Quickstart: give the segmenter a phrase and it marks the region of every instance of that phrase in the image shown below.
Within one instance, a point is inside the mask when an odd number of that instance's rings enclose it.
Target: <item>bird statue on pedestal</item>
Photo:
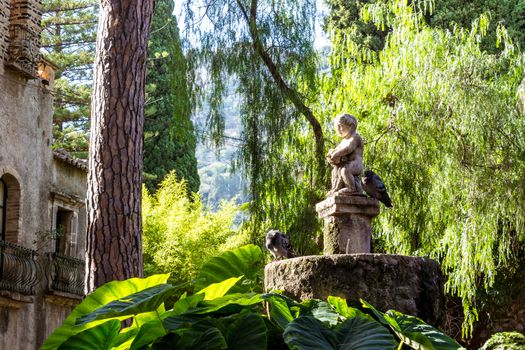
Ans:
[[[266,235],[266,247],[274,257],[277,260],[285,258],[292,258],[296,256],[291,246],[289,238],[285,234],[278,230],[269,230]]]

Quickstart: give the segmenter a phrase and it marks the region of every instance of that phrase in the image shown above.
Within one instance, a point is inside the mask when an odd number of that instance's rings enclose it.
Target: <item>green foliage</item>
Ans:
[[[457,27],[470,29],[475,21],[482,15],[489,16],[490,20],[486,35],[481,40],[482,49],[493,53],[499,51],[494,44],[497,40],[497,27],[503,24],[516,44],[523,48],[525,44],[525,21],[523,14],[525,7],[525,1],[521,0],[416,0],[410,2],[416,5],[416,10],[423,15],[426,23],[431,26],[452,31]],[[341,36],[352,38],[353,44],[372,51],[380,51],[384,47],[386,34],[392,29],[383,21],[380,26],[376,26],[371,22],[362,17],[362,11],[366,11],[366,7],[371,5],[381,9],[386,2],[382,0],[328,0],[327,4],[330,10],[325,22],[326,29],[333,34],[336,40]]]
[[[146,98],[144,132],[144,161],[143,165],[144,181],[149,191],[153,192],[169,171],[176,170],[179,177],[186,180],[188,193],[197,192],[199,188],[199,177],[197,171],[197,161],[195,156],[196,140],[194,128],[190,118],[194,105],[194,99],[187,81],[188,65],[182,49],[176,18],[173,14],[174,2],[169,0],[160,0],[155,2],[155,9],[152,20],[150,39],[148,50],[148,69],[146,79]]]
[[[97,326],[85,330],[67,339],[67,341],[59,346],[57,350],[91,350],[95,349],[102,350],[108,350],[112,349],[118,337],[120,329],[120,324],[119,320],[111,320]]]
[[[100,287],[83,300],[71,313],[66,319],[60,327],[56,329],[50,337],[45,341],[39,350],[51,350],[56,349],[67,340],[85,330],[90,329],[98,325],[106,322],[106,319],[102,321],[94,321],[84,325],[77,325],[77,319],[94,311],[116,300],[123,299],[127,296],[164,283],[168,280],[169,275],[156,275],[144,279],[134,278],[123,281],[114,281],[107,283]],[[105,332],[107,329],[100,329],[100,332]]]
[[[434,11],[429,17],[429,23],[433,26],[437,26],[444,28],[452,29],[454,25],[458,25],[464,28],[470,28],[475,20],[482,14],[488,14],[490,17],[490,23],[487,31],[487,35],[482,39],[481,44],[482,49],[492,52],[498,51],[494,44],[497,39],[497,26],[504,25],[510,36],[521,48],[525,48],[525,19],[523,16],[525,9],[525,1],[521,0],[451,0],[435,0]]]
[[[217,283],[213,283],[191,296],[184,295],[174,304],[173,309],[165,311],[161,303],[180,288],[163,283],[167,275],[150,277],[149,281],[138,279],[109,283],[121,290],[139,291],[126,296],[121,293],[104,295],[110,291],[106,284],[89,296],[76,308],[63,325],[47,339],[42,349],[70,349],[77,345],[83,347],[89,345],[93,349],[219,349],[242,350],[287,349],[401,349],[399,341],[404,339],[390,329],[398,325],[379,311],[369,312],[371,306],[365,303],[362,311],[344,305],[345,310],[352,310],[350,318],[341,315],[327,303],[317,300],[309,300],[299,303],[277,293],[257,294],[252,292],[234,293],[231,288],[243,278],[236,277]],[[425,330],[411,329],[411,335],[420,339],[425,339],[431,346],[422,346],[404,341],[410,349],[461,349],[459,345],[446,336],[438,332],[439,338],[447,347],[436,344]],[[120,328],[118,321],[131,316],[134,322],[130,325]],[[151,279],[157,279],[157,285],[151,285]],[[269,315],[265,311],[265,302],[269,308]],[[411,317],[420,325],[425,325],[419,320]],[[347,304],[342,300],[338,300],[338,305]],[[390,320],[385,325],[381,320]],[[396,313],[400,317],[410,317]],[[144,289],[146,283],[150,288]]]
[[[388,330],[379,323],[365,318],[356,317],[345,320],[332,331],[319,320],[313,317],[307,316],[302,316],[292,321],[286,329],[283,335],[286,342],[293,349],[309,349],[330,350],[334,349],[357,350],[385,350],[389,349],[394,350],[398,344]]]
[[[156,193],[150,195],[147,190],[143,189],[143,251],[146,274],[173,272],[172,279],[177,282],[190,281],[195,277],[199,268],[211,257],[230,248],[242,245],[247,241],[243,235],[232,228],[235,216],[239,209],[233,202],[224,202],[218,211],[212,212],[203,208],[199,196],[194,194],[190,200],[187,194],[186,181],[178,179],[173,170],[164,179]]]
[[[192,93],[187,84],[187,65],[181,46],[176,20],[173,14],[173,1],[159,0],[156,4],[151,29],[146,86],[147,94],[144,127],[144,181],[150,191],[154,191],[157,185],[169,171],[175,169],[179,175],[187,180],[189,192],[197,192],[199,185],[195,152],[196,140],[190,117],[194,105]],[[53,148],[65,149],[73,155],[80,158],[87,158],[89,137],[92,67],[94,61],[98,11],[98,2],[93,0],[43,0],[42,47],[46,53],[46,57],[58,66],[54,88],[55,93],[53,117]]]
[[[127,316],[141,313],[154,311],[158,309],[165,299],[171,295],[176,290],[171,284],[159,284],[129,295],[124,298],[113,301],[101,307],[87,315],[77,318],[76,323],[78,325],[82,325],[90,323],[97,320],[115,317],[121,318]]]
[[[47,59],[56,65],[54,89],[55,94],[53,116],[53,147],[65,149],[77,157],[87,158],[88,142],[87,134],[89,127],[92,65],[94,61],[98,7],[98,2],[94,0],[43,0],[42,5],[42,26],[41,45]]]
[[[383,176],[393,200],[394,209],[382,214],[374,229],[374,235],[382,239],[386,250],[392,253],[427,256],[439,259],[448,277],[446,290],[463,298],[466,323],[470,328],[476,319],[476,299],[479,288],[490,287],[498,270],[516,259],[516,242],[525,242],[525,212],[522,204],[525,199],[525,118],[516,108],[516,93],[523,75],[524,56],[515,47],[503,28],[497,29],[502,51],[498,54],[490,54],[480,46],[488,28],[488,18],[483,16],[476,20],[470,30],[457,28],[454,32],[428,27],[422,17],[403,1],[394,1],[364,8],[361,15],[391,28],[384,48],[374,60],[363,61],[358,58],[366,55],[366,50],[342,37],[336,42],[332,59],[332,77],[326,80],[325,90],[330,97],[331,114],[345,109],[357,115],[360,124],[358,129],[365,140],[365,164]]]
[[[525,348],[525,336],[518,332],[500,332],[502,333],[497,333],[491,336],[491,338],[484,344],[480,350],[519,350]]]
[[[351,38],[351,42],[372,51],[379,51],[383,49],[385,42],[385,38],[388,32],[387,28],[383,29],[379,28],[369,21],[363,20],[360,15],[361,9],[372,1],[346,0],[328,0],[327,3],[330,11],[325,20],[325,30],[336,36],[347,36]]]
[[[265,260],[262,250],[258,246],[252,245],[247,245],[231,250],[227,251],[209,260],[203,265],[198,274],[195,283],[195,287],[199,290],[212,283],[216,283],[235,276],[244,276],[243,284],[234,286],[232,292],[244,292],[253,291],[262,292],[263,267]]]
[[[251,197],[249,202],[250,222],[245,227],[251,234],[252,242],[261,244],[267,227],[279,228],[290,234],[297,250],[302,253],[315,252],[319,249],[314,247],[311,238],[319,231],[320,225],[312,208],[324,193],[326,169],[315,161],[320,157],[324,159],[324,154],[319,155],[315,148],[316,140],[309,124],[301,113],[309,108],[300,109],[296,106],[301,103],[306,107],[318,98],[318,90],[316,85],[317,69],[317,58],[313,46],[316,2],[291,0],[273,2],[205,1],[206,13],[196,13],[195,1],[187,1],[186,14],[189,40],[188,45],[197,43],[197,47],[189,47],[188,51],[195,55],[194,66],[206,72],[204,79],[210,107],[208,118],[208,130],[218,145],[223,141],[225,125],[222,104],[231,76],[237,85],[242,123],[241,143],[236,167],[249,177],[249,192]],[[322,135],[319,141],[324,142]]]
[[[87,133],[83,131],[84,126],[83,126],[76,123],[78,126],[71,125],[64,128],[60,129],[58,125],[53,125],[54,144],[53,142],[52,148],[58,150],[65,150],[71,154],[75,157],[83,159],[87,159],[88,155],[88,138]]]

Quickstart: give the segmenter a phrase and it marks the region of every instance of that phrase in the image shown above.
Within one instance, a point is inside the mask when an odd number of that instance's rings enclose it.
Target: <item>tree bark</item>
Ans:
[[[86,291],[90,292],[99,286],[111,280],[121,280],[132,277],[139,277],[143,276],[141,206],[144,90],[148,39],[154,0],[101,0],[97,39],[97,52],[95,62],[93,91],[87,200],[87,212]]]

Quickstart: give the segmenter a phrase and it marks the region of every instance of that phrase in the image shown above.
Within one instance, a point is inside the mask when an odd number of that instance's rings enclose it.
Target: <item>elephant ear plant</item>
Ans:
[[[263,255],[256,246],[246,246],[227,253],[202,269],[212,268],[222,270],[217,264],[223,263],[227,265],[234,261],[245,267],[246,271],[234,270],[244,275],[227,277],[219,282],[212,281],[206,285],[201,279],[198,291],[191,295],[183,294],[168,311],[164,305],[169,298],[187,286],[166,284],[169,275],[157,275],[142,279],[135,278],[124,281],[116,281],[105,284],[83,300],[59,328],[42,345],[41,350],[111,350],[128,349],[132,350],[203,349],[261,350],[266,349],[305,349],[327,350],[338,349],[367,350],[428,349],[445,350],[462,348],[454,340],[416,318],[393,311],[382,313],[363,300],[357,308],[348,306],[345,299],[330,296],[327,301],[309,300],[298,302],[278,293],[261,293],[254,290],[253,283],[261,275],[250,270],[262,263]],[[204,271],[203,276],[212,276]],[[133,322],[120,322],[129,319]]]

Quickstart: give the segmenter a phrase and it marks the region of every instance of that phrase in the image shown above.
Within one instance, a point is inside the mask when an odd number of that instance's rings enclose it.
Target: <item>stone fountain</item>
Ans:
[[[380,214],[379,199],[389,198],[385,190],[383,196],[378,195],[377,187],[383,184],[377,176],[379,185],[370,189],[371,184],[365,182],[365,190],[377,198],[369,197],[363,194],[363,187],[360,175],[362,171],[363,143],[357,131],[357,122],[354,116],[342,114],[335,118],[335,128],[342,141],[338,146],[328,152],[327,159],[332,166],[332,188],[326,199],[316,205],[316,210],[320,218],[324,219],[324,255],[306,256],[272,262],[265,267],[265,290],[282,290],[285,295],[301,300],[313,298],[324,299],[331,295],[345,298],[349,302],[355,302],[362,298],[381,310],[394,309],[401,312],[419,317],[430,324],[436,325],[440,324],[444,301],[443,292],[443,278],[439,264],[433,260],[419,257],[385,254],[371,254],[372,218]]]

